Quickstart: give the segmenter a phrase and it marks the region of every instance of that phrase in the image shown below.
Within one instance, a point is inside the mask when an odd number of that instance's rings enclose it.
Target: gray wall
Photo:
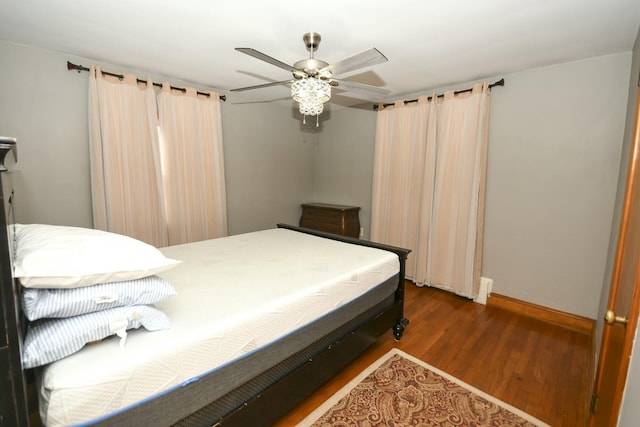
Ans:
[[[313,198],[313,184],[314,150],[317,143],[317,134],[300,130],[300,121],[290,108],[277,104],[238,104],[226,103],[223,107],[223,123],[229,235],[270,228],[281,222],[297,225],[299,220],[300,203]]]
[[[631,52],[560,64],[504,76],[507,86],[493,90],[490,129],[484,247],[483,275],[494,279],[494,292],[529,302],[594,319],[597,315],[610,235],[624,129],[631,56]]]
[[[493,292],[596,319],[603,280],[623,135],[631,56],[630,52],[505,75],[506,87],[493,90],[492,101],[483,275],[495,279]],[[376,113],[365,109],[335,109],[322,119],[319,131],[302,125],[291,107],[275,104],[234,104],[229,101],[222,106],[230,234],[272,227],[277,222],[298,222],[301,202],[318,201],[359,205],[366,237],[369,231],[372,166]],[[87,75],[66,71],[66,59],[88,65],[90,60],[0,41],[3,66],[0,70],[0,134],[19,137],[19,159],[16,177],[16,210],[19,221],[91,226],[87,136]],[[125,72],[121,67],[102,64],[111,69]]]
[[[88,156],[87,75],[81,76],[66,70],[66,61],[76,58],[38,49],[0,42],[0,55],[2,62],[0,69],[0,135],[18,137],[18,161],[13,173],[16,196],[14,204],[18,222],[30,223],[42,222],[65,225],[92,226]]]
[[[360,222],[365,238],[369,238],[370,232],[372,185],[376,120],[376,114],[370,103],[368,109],[351,108],[338,110],[335,114],[331,114],[330,120],[325,121],[316,148],[314,173],[315,191],[314,201],[350,205],[360,207]]]

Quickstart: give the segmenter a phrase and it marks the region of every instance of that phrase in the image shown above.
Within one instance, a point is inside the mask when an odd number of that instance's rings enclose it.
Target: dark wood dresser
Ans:
[[[320,203],[306,203],[302,205],[302,213],[299,224],[302,227],[357,238],[360,236],[359,207]]]

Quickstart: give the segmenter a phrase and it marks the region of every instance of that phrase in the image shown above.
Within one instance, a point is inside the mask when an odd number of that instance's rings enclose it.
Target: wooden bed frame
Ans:
[[[286,372],[270,383],[267,388],[258,391],[221,420],[211,418],[222,398],[212,402],[207,401],[207,376],[201,379],[128,409],[98,423],[105,426],[130,425],[165,425],[169,412],[173,417],[178,410],[182,419],[174,425],[189,426],[209,426],[213,424],[223,426],[256,426],[272,424],[310,395],[362,353],[381,336],[391,329],[396,339],[400,339],[408,322],[403,316],[405,263],[409,250],[278,223],[280,227],[340,241],[392,251],[399,257],[400,271],[397,277],[397,287],[394,295],[329,333],[316,344],[310,346],[298,355],[298,361],[302,355],[305,359],[294,366],[285,366]],[[10,175],[3,172],[0,176],[2,191],[0,195],[4,208],[0,213],[0,293],[2,300],[2,335],[0,343],[0,372],[9,374],[0,378],[0,425],[29,426],[29,409],[36,406],[26,398],[30,372],[21,368],[21,345],[26,323],[20,311],[18,296],[19,286],[13,278],[11,261],[10,226],[13,222],[11,204],[13,197]],[[5,157],[10,153],[15,154],[15,143],[4,143],[0,139],[0,170],[4,170]],[[282,365],[291,365],[288,358]],[[5,390],[11,390],[10,395],[5,395]],[[192,410],[195,404],[200,409]]]

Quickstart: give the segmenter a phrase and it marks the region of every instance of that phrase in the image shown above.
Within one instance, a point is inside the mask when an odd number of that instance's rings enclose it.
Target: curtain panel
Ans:
[[[413,250],[407,261],[407,276],[420,286],[426,285],[439,287],[471,299],[478,295],[481,264],[489,109],[490,101],[488,84],[475,84],[471,92],[455,96],[453,91],[448,91],[443,96],[419,97],[417,103],[404,104],[403,100],[378,112],[375,147],[371,240],[404,247]]]
[[[89,92],[90,162],[94,227],[130,236],[159,247],[224,236],[227,232],[223,145],[221,123],[220,98],[214,91],[207,96],[199,96],[195,89],[174,90],[165,82],[157,92],[151,80],[140,82],[135,75],[125,74],[121,78],[103,74],[99,67],[91,66]]]
[[[91,66],[89,84],[90,174],[91,178],[93,218],[95,228],[127,235],[157,246],[166,246],[168,242],[162,195],[162,179],[159,161],[156,100],[152,82],[138,83],[136,75],[124,74],[122,79],[104,74],[100,67]]]
[[[226,201],[223,144],[221,122],[220,100],[217,94],[211,92],[209,97],[199,96],[194,88],[187,88],[185,92],[172,90],[170,84],[164,83],[158,95],[159,127],[166,212],[169,244],[172,245],[220,237],[227,235]]]

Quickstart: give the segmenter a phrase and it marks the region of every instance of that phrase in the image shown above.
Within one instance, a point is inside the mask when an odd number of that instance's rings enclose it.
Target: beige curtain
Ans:
[[[184,91],[172,90],[170,84],[164,83],[157,97],[159,119],[160,141],[169,245],[172,245],[219,237],[227,235],[226,201],[223,144],[221,124],[220,99],[217,93],[212,92],[207,96],[200,95],[192,88],[188,88]]]
[[[139,85],[136,76],[125,74],[122,79],[104,74],[100,68],[93,65],[90,69],[89,95],[90,161],[94,228],[128,235],[156,246],[166,246],[168,242],[164,214],[159,163],[157,124],[157,113],[155,95],[151,81]]]
[[[480,278],[482,232],[490,97],[487,83],[474,85],[471,92],[455,96],[452,90],[440,98],[436,96],[419,98],[417,103],[396,102],[394,106],[378,111],[374,168],[371,240],[404,247],[412,250],[407,263],[407,276],[419,285],[436,286],[470,298],[477,296]]]

